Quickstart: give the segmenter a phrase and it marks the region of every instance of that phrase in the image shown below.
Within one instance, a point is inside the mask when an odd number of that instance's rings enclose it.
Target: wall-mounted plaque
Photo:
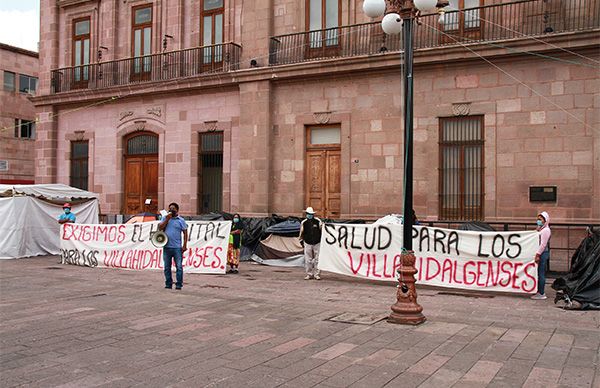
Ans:
[[[529,189],[529,198],[530,202],[557,202],[557,186],[531,186]]]

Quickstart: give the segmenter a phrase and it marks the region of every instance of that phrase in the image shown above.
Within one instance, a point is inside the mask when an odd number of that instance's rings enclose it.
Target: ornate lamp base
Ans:
[[[417,302],[417,294],[415,286],[415,279],[414,275],[418,272],[415,268],[415,263],[416,259],[413,251],[409,251],[402,254],[401,258],[402,266],[398,271],[400,284],[397,290],[397,300],[395,304],[391,306],[392,312],[386,321],[391,323],[417,325],[426,321],[426,317],[422,313],[423,308]]]

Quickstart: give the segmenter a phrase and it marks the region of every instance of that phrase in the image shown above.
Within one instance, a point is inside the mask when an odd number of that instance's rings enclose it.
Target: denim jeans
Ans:
[[[538,266],[538,293],[544,296],[545,290],[544,292],[545,284],[545,279],[547,266],[549,259],[550,254],[548,248],[540,255],[540,260]]]
[[[165,281],[165,285],[171,288],[173,283],[171,267],[172,269],[172,259],[176,260],[175,261],[176,269],[176,287],[181,288],[183,284],[182,252],[182,248],[169,248],[163,247],[163,258]]]

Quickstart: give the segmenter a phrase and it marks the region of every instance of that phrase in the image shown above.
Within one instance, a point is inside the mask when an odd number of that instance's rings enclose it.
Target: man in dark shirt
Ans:
[[[315,210],[311,207],[309,207],[305,210],[306,214],[306,218],[301,224],[299,238],[301,242],[304,242],[304,254],[306,274],[305,281],[313,278],[320,281],[320,272],[318,268],[318,259],[320,244],[322,229],[322,224],[321,220],[315,217]]]

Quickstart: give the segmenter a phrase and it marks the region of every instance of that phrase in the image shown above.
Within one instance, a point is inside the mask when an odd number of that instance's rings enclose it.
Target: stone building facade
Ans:
[[[38,53],[0,43],[0,71],[3,78],[3,86],[0,90],[0,184],[33,184],[35,172],[34,167],[36,128],[36,108],[28,98],[36,94],[39,66]]]
[[[220,210],[248,215],[301,214],[306,205],[316,207],[321,215],[333,218],[373,218],[402,211],[403,147],[402,51],[399,37],[384,36],[378,21],[371,21],[362,13],[362,1],[218,0],[132,0],[124,1],[42,0],[40,92],[35,99],[40,118],[36,146],[36,182],[58,182],[83,186],[101,194],[102,212],[112,214],[148,210],[144,199],[151,199],[150,210],[162,209],[171,201],[180,202],[184,215]],[[597,43],[600,29],[598,0],[569,2],[532,0],[525,2],[455,0],[441,25],[436,14],[423,16],[415,29],[414,114],[414,209],[421,220],[484,220],[488,222],[532,222],[539,210],[547,210],[556,222],[600,223],[600,108]]]

